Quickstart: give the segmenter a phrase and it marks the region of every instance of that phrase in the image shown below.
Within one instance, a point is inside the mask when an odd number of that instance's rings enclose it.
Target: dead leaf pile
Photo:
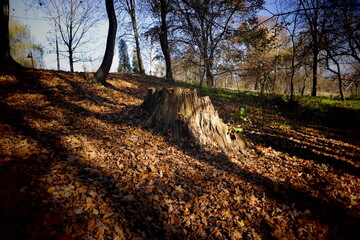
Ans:
[[[107,86],[99,86],[88,83],[79,74],[51,71],[27,70],[22,73],[0,76],[1,91],[0,106],[0,216],[1,220],[0,239],[340,239],[355,239],[360,227],[360,205],[359,142],[347,140],[340,135],[330,134],[331,129],[323,130],[319,127],[294,123],[270,110],[266,112],[267,123],[254,114],[254,123],[245,133],[252,146],[248,153],[227,156],[220,152],[178,147],[171,142],[168,137],[144,126],[145,117],[140,106],[148,87],[166,84],[159,79],[131,74],[111,74]],[[223,118],[240,106],[216,102]],[[290,128],[285,124],[292,124],[297,127]]]

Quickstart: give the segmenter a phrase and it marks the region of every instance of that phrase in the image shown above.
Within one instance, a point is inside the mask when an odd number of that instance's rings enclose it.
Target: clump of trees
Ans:
[[[119,59],[118,72],[151,73],[172,80],[177,79],[208,86],[234,88],[258,91],[262,93],[269,92],[290,94],[292,100],[296,94],[309,94],[316,96],[325,92],[338,93],[343,100],[348,92],[358,94],[359,79],[360,27],[360,7],[357,0],[294,0],[278,1],[278,12],[269,12],[270,16],[265,17],[258,14],[263,8],[264,1],[258,0],[148,0],[144,1],[128,0],[117,0],[113,2],[116,16],[122,27],[117,33]],[[66,45],[71,71],[74,71],[73,63],[78,60],[74,56],[81,45],[86,43],[83,37],[100,17],[97,10],[101,0],[84,1],[72,0],[61,1],[51,0],[47,2],[28,0],[41,5],[40,9],[46,11],[54,23],[62,43]]]
[[[131,72],[131,67],[128,52],[128,48],[126,43],[125,40],[121,39],[120,39],[118,48],[119,54],[119,59],[118,72]]]

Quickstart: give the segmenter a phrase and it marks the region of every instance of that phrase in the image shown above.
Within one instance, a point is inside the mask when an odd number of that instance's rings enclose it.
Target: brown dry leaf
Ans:
[[[101,240],[102,239],[104,238],[105,228],[102,226],[101,226],[97,228],[95,236],[96,238]]]
[[[226,156],[211,149],[202,152],[190,146],[184,148],[174,145],[170,137],[144,127],[145,115],[139,106],[143,100],[148,87],[172,84],[155,78],[130,74],[111,73],[108,78],[109,86],[100,86],[87,83],[83,75],[74,73],[26,69],[24,73],[13,75],[0,75],[0,106],[1,110],[0,119],[0,165],[0,208],[4,210],[4,229],[24,229],[23,235],[14,231],[2,239],[21,239],[25,236],[43,237],[32,233],[37,229],[45,229],[44,236],[51,236],[55,239],[173,239],[259,239],[268,237],[306,240],[312,239],[347,238],[360,227],[357,221],[348,220],[347,212],[357,213],[359,209],[360,181],[357,170],[360,166],[358,161],[359,149],[357,130],[334,129],[326,125],[298,122],[279,108],[271,109],[270,104],[262,109],[244,99],[240,102],[213,101],[222,118],[230,121],[231,112],[237,112],[241,104],[249,104],[254,122],[245,133],[253,148],[247,155],[237,154]],[[50,216],[60,208],[63,219],[54,221]],[[17,217],[25,220],[24,216],[32,216],[31,221],[16,221]],[[338,216],[334,214],[338,211],[343,212]]]
[[[89,221],[88,219],[87,226],[90,230],[94,230],[95,222],[96,222],[95,219],[90,219]]]

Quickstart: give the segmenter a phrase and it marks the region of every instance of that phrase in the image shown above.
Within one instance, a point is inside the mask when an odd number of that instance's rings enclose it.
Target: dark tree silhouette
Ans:
[[[10,53],[10,48],[9,27],[9,0],[1,0],[0,21],[0,70],[7,70],[8,66],[10,65],[18,67],[23,67],[15,61],[12,57]]]
[[[166,78],[172,80],[173,78],[171,66],[171,61],[169,49],[168,36],[168,29],[166,17],[170,9],[169,6],[169,1],[164,0],[160,0],[161,17],[161,21],[160,42],[162,51],[165,59],[166,67]]]
[[[168,38],[169,32],[168,15],[173,9],[174,4],[173,0],[148,0],[151,7],[151,10],[154,16],[159,19],[159,23],[153,28],[149,31],[158,38],[159,38],[160,42],[161,49],[165,60],[166,68],[166,78],[173,81],[172,67],[170,53],[169,42]]]
[[[111,66],[113,60],[115,44],[117,27],[117,22],[114,8],[114,4],[113,0],[105,0],[106,8],[109,21],[109,28],[108,32],[107,41],[104,57],[102,63],[99,68],[96,72],[93,81],[104,85],[106,82],[106,78]]]

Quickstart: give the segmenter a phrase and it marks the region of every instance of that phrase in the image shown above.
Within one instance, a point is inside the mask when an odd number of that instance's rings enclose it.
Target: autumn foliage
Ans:
[[[359,234],[360,225],[359,214],[360,181],[359,160],[360,153],[358,131],[350,126],[346,129],[337,129],[323,124],[291,119],[282,114],[278,107],[268,106],[259,115],[257,106],[250,103],[213,100],[214,105],[220,116],[225,122],[229,121],[231,113],[244,106],[251,109],[252,124],[244,133],[249,140],[250,149],[245,153],[227,154],[209,149],[181,148],[159,131],[145,125],[145,113],[141,106],[149,87],[166,86],[170,83],[159,79],[132,74],[109,74],[106,87],[90,83],[91,76],[81,74],[53,71],[23,70],[0,76],[0,239],[274,239],[355,239]]]

